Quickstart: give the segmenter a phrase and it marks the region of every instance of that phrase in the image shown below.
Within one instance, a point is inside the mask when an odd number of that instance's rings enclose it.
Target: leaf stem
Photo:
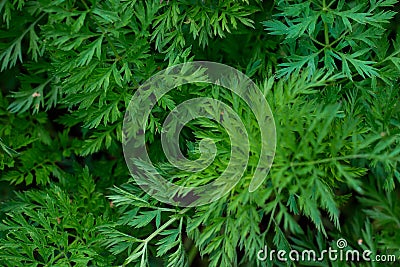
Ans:
[[[192,242],[191,247],[188,253],[188,266],[192,266],[193,262],[195,259],[198,253],[198,250],[195,244],[193,243]]]
[[[136,249],[130,254],[133,255],[137,253],[141,250],[142,250],[144,246],[148,246],[147,245],[150,241],[164,230],[170,225],[180,218],[178,217],[180,216],[174,216],[171,218],[165,223],[157,229],[150,235],[145,239],[144,239],[142,243],[140,243]],[[177,214],[180,215],[184,214],[192,208],[189,207],[184,209],[183,209]],[[125,267],[128,263],[129,265],[129,262],[125,262],[124,265]]]
[[[313,165],[318,164],[331,162],[341,160],[353,159],[360,158],[377,158],[376,155],[370,154],[355,154],[353,155],[342,156],[338,157],[326,158],[318,160],[303,162],[292,162],[291,161],[290,166],[302,166]]]
[[[325,40],[325,44],[328,48],[330,46],[329,37],[329,31],[327,23],[324,20],[324,34]],[[328,10],[327,5],[326,7],[326,2],[327,1],[323,0],[323,12],[327,12]]]
[[[106,31],[105,30],[98,22],[93,16],[91,12],[91,10],[87,4],[85,0],[82,0],[82,2],[87,10],[90,14],[91,17],[93,17],[93,19],[96,24],[100,29],[102,33],[106,38],[116,58],[116,61],[118,61],[122,58],[121,57],[118,53],[113,43],[109,37]]]

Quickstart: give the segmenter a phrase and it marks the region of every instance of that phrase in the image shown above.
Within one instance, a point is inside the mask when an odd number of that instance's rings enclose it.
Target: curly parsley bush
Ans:
[[[399,3],[395,0],[324,0],[234,1],[36,0],[1,0],[0,5],[0,182],[1,186],[0,261],[1,266],[325,266],[395,266],[400,260],[400,96],[400,58]],[[131,97],[139,86],[159,71],[173,65],[198,60],[220,62],[242,71],[257,84],[271,107],[276,126],[277,147],[273,165],[263,185],[252,193],[247,188],[257,162],[251,159],[242,178],[232,191],[217,201],[204,206],[184,208],[164,204],[144,193],[129,173],[122,151],[123,117]],[[252,136],[258,138],[257,124],[248,107],[222,88],[201,84],[181,86],[162,98],[152,111],[146,128],[146,144],[152,160],[169,181],[180,177],[164,157],[160,135],[165,117],[181,102],[196,97],[212,97],[230,105],[241,118]],[[190,160],[199,158],[199,141],[207,137],[217,144],[217,156],[211,168],[184,176],[191,181],[209,182],[217,178],[230,161],[230,139],[217,122],[203,119],[189,122],[180,135],[181,150]],[[318,261],[274,258],[264,260],[259,257],[263,249],[290,251],[337,249],[341,238],[347,242],[344,250],[372,251],[372,260],[377,255],[394,255],[394,260],[385,262],[331,260],[327,257]],[[260,152],[256,141],[251,143],[251,155],[257,158]]]

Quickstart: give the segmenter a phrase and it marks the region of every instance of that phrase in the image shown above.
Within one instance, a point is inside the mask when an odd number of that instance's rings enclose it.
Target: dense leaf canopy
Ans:
[[[287,0],[267,1],[254,0],[230,1],[203,0],[151,1],[120,0],[0,0],[0,7],[0,204],[0,266],[193,266],[356,266],[356,262],[334,261],[305,262],[271,260],[261,261],[256,254],[266,246],[271,250],[313,250],[320,252],[328,247],[337,248],[336,240],[343,238],[348,242],[346,249],[371,250],[373,255],[393,255],[400,262],[400,164],[400,54],[399,5],[396,0]],[[154,164],[164,177],[175,183],[194,186],[208,183],[219,177],[230,161],[230,137],[217,121],[200,118],[189,122],[181,132],[179,145],[186,157],[193,160],[200,157],[199,141],[206,138],[216,143],[217,155],[211,166],[198,172],[179,171],[166,160],[161,144],[162,125],[168,113],[181,103],[194,97],[212,97],[229,105],[242,120],[249,136],[250,158],[245,173],[233,190],[217,201],[204,206],[185,208],[166,205],[145,194],[129,173],[122,151],[123,117],[132,96],[141,84],[159,71],[175,64],[199,60],[221,62],[242,71],[256,83],[271,107],[276,126],[277,147],[273,165],[263,184],[254,193],[248,190],[260,153],[260,130],[252,110],[234,94],[219,86],[200,83],[180,86],[163,97],[149,115],[145,136],[147,149]],[[377,262],[362,262],[363,266],[378,266]]]

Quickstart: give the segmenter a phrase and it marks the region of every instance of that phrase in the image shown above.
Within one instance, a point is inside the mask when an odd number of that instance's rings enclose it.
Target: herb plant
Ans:
[[[397,0],[285,0],[269,1],[251,0],[233,1],[195,0],[163,1],[109,0],[0,0],[0,181],[1,187],[0,266],[357,266],[378,266],[378,262],[361,262],[331,261],[327,258],[316,262],[272,259],[261,261],[257,253],[266,246],[269,250],[321,250],[337,246],[336,241],[343,237],[348,243],[346,249],[371,250],[373,255],[391,254],[400,262],[400,164],[400,38]],[[248,187],[260,154],[258,126],[250,108],[222,87],[201,84],[183,85],[165,96],[156,104],[149,117],[146,132],[146,145],[155,166],[171,181],[205,184],[217,178],[230,162],[230,138],[217,122],[205,119],[193,120],[186,125],[180,136],[180,148],[188,158],[194,160],[200,157],[199,141],[205,138],[215,141],[218,155],[210,167],[196,173],[177,172],[163,155],[160,135],[166,115],[182,102],[195,97],[212,97],[230,105],[243,121],[250,137],[251,158],[241,179],[231,192],[215,202],[200,207],[182,208],[164,204],[147,195],[135,182],[126,165],[121,145],[124,113],[132,96],[139,86],[159,71],[173,65],[198,60],[221,62],[242,71],[257,84],[270,105],[276,125],[277,147],[273,165],[263,184],[255,192],[249,192]]]

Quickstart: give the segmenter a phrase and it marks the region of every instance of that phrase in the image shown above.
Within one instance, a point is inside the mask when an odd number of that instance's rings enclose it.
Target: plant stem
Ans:
[[[361,158],[374,158],[374,155],[372,154],[354,154],[356,155],[339,156],[341,157],[326,158],[319,160],[304,162],[292,162],[291,161],[290,166],[298,166],[313,165],[318,164],[331,162],[339,160],[343,160]]]
[[[324,31],[325,43],[326,47],[329,47],[330,46],[329,37],[329,31],[327,23],[324,20]],[[327,5],[326,7],[326,2],[327,1],[323,0],[323,12],[327,12],[328,10]]]
[[[198,250],[195,244],[193,242],[192,245],[189,251],[188,256],[188,266],[192,266],[192,264],[196,257],[198,253]]]
[[[116,61],[119,61],[121,58],[116,49],[113,43],[109,37],[107,33],[103,27],[97,21],[93,16],[90,8],[87,4],[85,0],[82,0],[82,2],[90,15],[93,19],[93,20],[99,28],[104,36],[105,36],[116,58]]]
[[[141,250],[142,250],[144,246],[148,246],[147,245],[150,241],[164,230],[178,219],[179,219],[179,216],[174,216],[171,218],[164,224],[157,229],[150,235],[145,239],[144,238],[143,242],[139,244],[136,248],[131,254],[132,255],[137,253]],[[192,208],[189,207],[184,209],[183,209],[177,214],[181,215],[185,214],[185,213]],[[125,262],[123,266],[125,266],[130,262]]]

